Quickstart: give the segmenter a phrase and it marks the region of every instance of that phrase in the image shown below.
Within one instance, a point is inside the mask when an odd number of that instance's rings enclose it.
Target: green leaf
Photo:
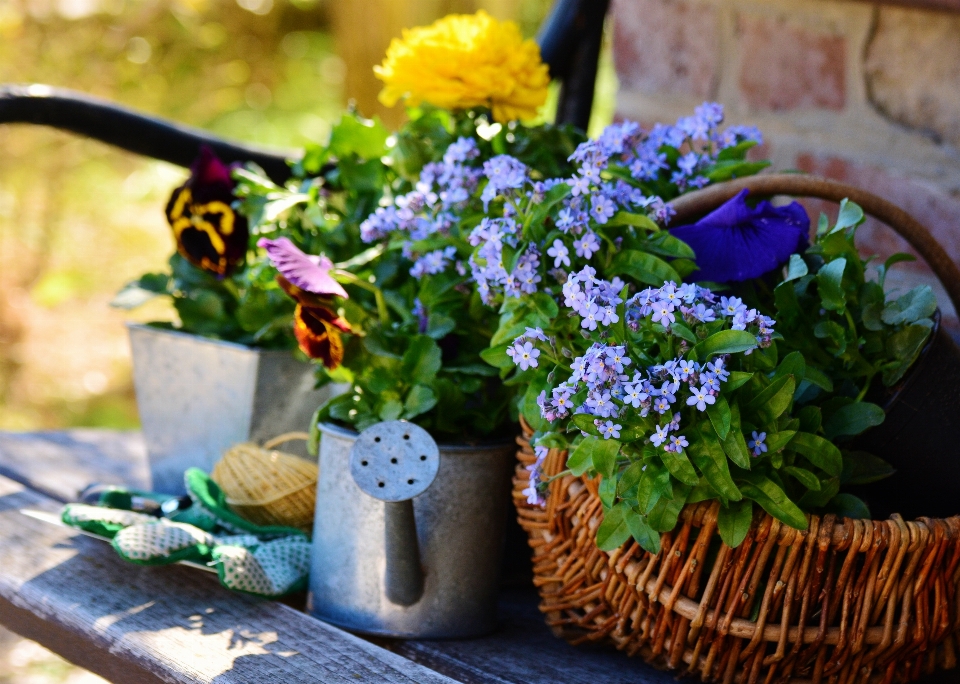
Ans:
[[[138,307],[159,295],[169,294],[172,279],[168,274],[154,273],[148,273],[138,279],[127,284],[118,292],[110,303],[111,307],[128,310]]]
[[[701,361],[706,361],[713,355],[741,352],[757,348],[757,338],[747,331],[733,330],[723,330],[708,337],[693,348],[691,354]]]
[[[731,416],[730,407],[726,399],[722,396],[718,396],[715,403],[707,406],[706,412],[719,438],[722,440],[726,439],[730,429],[731,421]]]
[[[378,414],[381,420],[386,421],[391,421],[399,419],[402,414],[405,405],[395,398],[391,398],[383,403]]]
[[[660,227],[651,219],[645,215],[619,211],[613,217],[609,219],[606,225],[613,227],[620,226],[634,226],[648,231],[655,232],[660,231]]]
[[[794,466],[785,466],[782,471],[793,476],[803,485],[808,489],[816,491],[820,491],[821,487],[820,482],[814,473],[806,469]]]
[[[616,275],[627,275],[643,283],[657,287],[662,286],[666,281],[681,282],[681,278],[668,263],[656,256],[636,250],[625,250],[616,254],[606,272],[607,278]]]
[[[730,500],[739,501],[742,497],[731,476],[726,455],[718,438],[709,427],[700,427],[699,432],[699,439],[694,439],[687,450],[692,460],[711,486],[722,496]]]
[[[883,372],[882,379],[883,384],[889,387],[895,384],[903,377],[913,364],[919,355],[930,334],[930,328],[918,324],[914,324],[906,327],[887,338],[886,345],[886,351],[889,357],[900,361],[899,366]]]
[[[741,478],[746,481],[739,486],[744,496],[758,503],[768,513],[782,522],[798,530],[807,530],[807,520],[802,511],[786,494],[778,485],[768,478],[757,473],[746,473]]]
[[[846,266],[846,259],[841,257],[832,261],[821,268],[816,277],[820,296],[823,308],[834,311],[842,312],[845,308],[846,302],[846,296],[842,284],[843,273]]]
[[[661,532],[671,531],[675,528],[681,511],[687,500],[687,496],[691,488],[681,483],[677,483],[673,488],[673,496],[660,498],[647,515],[647,521],[654,530]]]
[[[428,384],[432,382],[442,365],[441,356],[441,351],[435,340],[425,335],[419,335],[411,339],[406,351],[402,357],[401,370],[403,378],[412,384],[417,383]]]
[[[428,318],[428,324],[426,334],[430,337],[436,340],[441,339],[451,332],[456,328],[456,321],[450,317],[440,313],[431,313]]]
[[[804,380],[822,389],[827,392],[832,392],[834,388],[832,380],[823,372],[811,366],[807,365],[804,370],[803,379]]]
[[[623,494],[639,484],[644,472],[644,463],[637,461],[630,464],[622,473],[619,478],[617,492],[618,496]]]
[[[567,460],[567,466],[575,476],[579,476],[593,468],[605,477],[612,477],[616,462],[616,458],[621,445],[617,440],[600,438],[591,436],[583,439]]]
[[[699,340],[692,331],[683,323],[678,321],[670,325],[670,332],[692,344],[696,344]]]
[[[753,175],[770,166],[770,161],[764,161],[750,162],[748,161],[719,161],[712,169],[708,169],[705,173],[706,177],[715,182],[720,182],[736,178],[740,178]]]
[[[843,471],[840,479],[843,485],[866,485],[884,479],[894,474],[896,470],[886,461],[870,453],[859,451],[843,451]]]
[[[577,414],[572,417],[571,422],[580,430],[596,437],[600,437],[600,433],[594,422],[595,418],[593,415],[585,414]]]
[[[724,383],[723,388],[726,391],[731,391],[740,387],[750,380],[755,374],[750,372],[733,371],[726,382]]]
[[[795,351],[786,355],[780,362],[774,374],[775,378],[791,375],[795,378],[804,378],[805,374],[806,364],[803,355],[799,352]]]
[[[409,420],[430,410],[437,404],[437,397],[431,388],[421,384],[416,384],[408,393],[404,403],[404,409],[403,418]]]
[[[507,354],[506,351],[511,346],[511,342],[489,347],[481,351],[480,356],[484,361],[494,367],[504,369],[508,369],[516,367],[513,361]]]
[[[864,213],[860,206],[852,202],[845,198],[841,202],[836,225],[830,232],[830,234],[840,231],[844,229],[857,226],[864,220]]]
[[[658,554],[660,550],[660,534],[651,527],[645,518],[635,509],[631,507],[624,510],[624,518],[631,535],[643,549],[653,554]]]
[[[750,452],[747,447],[744,437],[738,423],[721,443],[723,450],[730,460],[739,467],[748,470],[751,468]]]
[[[800,254],[792,254],[788,263],[786,276],[783,282],[788,282],[802,277],[808,274],[809,271],[807,266]]]
[[[342,116],[338,124],[333,127],[329,144],[330,151],[341,159],[351,154],[355,154],[364,159],[378,159],[387,152],[386,141],[390,134],[389,130],[378,119],[370,120],[364,119],[354,114],[348,113]]]
[[[796,435],[796,431],[790,430],[784,430],[776,433],[768,433],[765,442],[768,448],[768,453],[774,453],[786,447],[794,437]]]
[[[686,455],[682,452],[676,452],[660,449],[658,453],[662,461],[670,473],[680,481],[691,486],[696,486],[699,482],[699,477]]]
[[[694,260],[696,257],[695,253],[691,247],[681,240],[675,237],[666,231],[662,231],[651,236],[647,241],[645,245],[646,251],[660,255],[678,259],[683,259]]]
[[[829,222],[827,217],[823,212],[819,216],[818,222],[817,233],[818,237],[826,235],[828,231],[829,227]]]
[[[821,320],[814,327],[814,336],[819,339],[823,339],[831,341],[836,349],[833,353],[837,356],[842,355],[846,349],[847,343],[846,337],[847,329],[839,325],[837,322],[829,320]]]
[[[630,509],[622,502],[604,513],[604,518],[597,530],[596,539],[597,547],[603,551],[611,551],[618,548],[630,538],[631,533],[624,518],[625,511]]]
[[[775,420],[788,408],[793,399],[795,388],[795,381],[792,375],[788,375],[777,378],[766,388],[754,397],[744,408],[745,412],[761,416],[763,422],[771,422]]]
[[[884,421],[885,414],[882,408],[875,404],[861,401],[845,405],[841,407],[829,416],[824,426],[824,434],[829,440],[842,436],[852,436],[860,434],[871,427],[879,425]]]
[[[739,501],[720,508],[717,521],[718,528],[722,541],[732,548],[737,548],[743,541],[749,532],[752,521],[752,503],[748,500]]]
[[[648,514],[662,498],[673,499],[674,493],[671,478],[668,470],[653,463],[648,463],[641,477],[638,488],[637,499],[641,513]]]
[[[616,497],[617,483],[615,479],[611,478],[603,478],[600,483],[598,489],[598,496],[600,499],[605,510],[609,510],[614,505]]]
[[[888,304],[881,313],[881,320],[888,325],[897,325],[913,323],[921,319],[931,318],[937,307],[936,298],[931,288],[927,285],[920,285],[910,290],[895,301]]]
[[[837,515],[853,519],[869,519],[872,517],[868,506],[857,496],[847,493],[840,493],[835,495],[828,505],[830,511]]]
[[[820,491],[808,490],[801,496],[797,502],[800,507],[807,510],[821,508],[827,505],[839,491],[840,481],[838,477],[834,477],[825,479],[821,478],[821,487]]]
[[[528,424],[536,430],[544,430],[549,428],[550,423],[543,418],[538,399],[542,392],[549,391],[552,385],[548,378],[548,372],[544,369],[537,369],[533,374],[532,378],[527,382],[521,405],[521,411]]]
[[[842,456],[838,448],[830,442],[820,436],[802,432],[797,432],[790,444],[791,448],[805,457],[812,463],[832,476],[838,476],[842,473],[843,463]]]

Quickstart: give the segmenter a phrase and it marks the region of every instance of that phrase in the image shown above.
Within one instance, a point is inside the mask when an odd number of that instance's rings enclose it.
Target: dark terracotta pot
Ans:
[[[851,492],[861,497],[869,506],[874,519],[883,519],[895,512],[909,520],[920,516],[945,517],[960,513],[960,349],[950,335],[940,327],[938,311],[934,334],[903,382],[882,402],[887,413],[885,421],[852,441],[848,447],[873,453],[890,463],[897,471],[894,475],[879,482],[851,488]]]

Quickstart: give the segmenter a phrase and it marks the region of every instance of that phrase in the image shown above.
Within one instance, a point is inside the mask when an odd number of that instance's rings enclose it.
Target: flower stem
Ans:
[[[346,271],[336,269],[331,272],[337,280],[346,284],[353,284],[374,294],[379,317],[382,324],[387,324],[390,320],[389,312],[382,291],[377,286]]]

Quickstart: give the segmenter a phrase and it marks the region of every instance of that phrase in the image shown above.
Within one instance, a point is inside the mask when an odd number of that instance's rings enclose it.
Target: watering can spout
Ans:
[[[385,570],[383,591],[387,600],[396,605],[409,606],[416,604],[424,594],[424,572],[421,563],[417,527],[413,504],[413,498],[424,492],[433,482],[439,469],[440,456],[437,444],[423,428],[405,421],[388,421],[374,425],[361,432],[351,450],[350,470],[355,482],[364,493],[385,503],[384,515]]]

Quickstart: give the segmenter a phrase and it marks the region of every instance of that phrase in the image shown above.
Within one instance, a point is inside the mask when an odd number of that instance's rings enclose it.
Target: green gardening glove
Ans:
[[[229,511],[222,491],[206,474],[196,468],[185,472],[185,483],[192,504],[188,507],[161,518],[120,508],[109,508],[103,505],[67,504],[62,513],[63,523],[112,539],[113,548],[124,560],[143,565],[164,565],[185,560],[215,567],[223,585],[230,589],[274,598],[304,588],[309,568],[310,540],[301,530],[279,526],[257,526]],[[116,506],[131,505],[136,497],[153,497],[161,503],[175,497],[114,489],[101,496],[101,502]]]

